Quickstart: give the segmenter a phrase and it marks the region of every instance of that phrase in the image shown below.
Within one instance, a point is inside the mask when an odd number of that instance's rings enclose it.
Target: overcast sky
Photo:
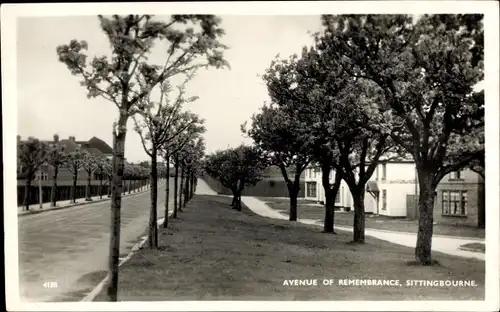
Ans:
[[[94,136],[101,138],[111,145],[112,141],[112,124],[117,115],[116,105],[101,98],[87,99],[85,89],[79,85],[79,79],[71,74],[64,64],[58,61],[56,50],[57,45],[69,43],[72,38],[88,41],[89,54],[101,55],[109,53],[108,41],[100,28],[97,17],[28,17],[18,19],[17,55],[18,133],[23,137],[32,136],[47,140],[57,133],[62,139],[73,135],[78,140],[87,140]],[[202,70],[189,85],[188,94],[201,97],[197,102],[189,104],[188,108],[205,119],[207,131],[205,136],[208,153],[250,141],[242,136],[239,126],[257,112],[264,102],[269,100],[266,88],[258,74],[262,74],[277,53],[285,56],[300,52],[303,46],[312,42],[310,31],[314,32],[321,29],[320,16],[221,16],[226,34],[221,41],[230,47],[225,56],[231,66],[231,70]],[[147,159],[138,135],[132,129],[133,122],[130,120],[126,143],[126,159],[134,162]],[[154,52],[154,58],[160,61],[164,55],[157,48]]]

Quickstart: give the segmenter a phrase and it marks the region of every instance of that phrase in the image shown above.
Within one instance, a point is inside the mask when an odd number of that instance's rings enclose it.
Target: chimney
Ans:
[[[56,144],[59,140],[59,138],[58,134],[54,134],[53,139]]]
[[[17,135],[17,143],[20,143],[21,139],[21,136],[19,135]]]
[[[69,139],[71,141],[75,142],[75,137],[74,136],[70,136]]]

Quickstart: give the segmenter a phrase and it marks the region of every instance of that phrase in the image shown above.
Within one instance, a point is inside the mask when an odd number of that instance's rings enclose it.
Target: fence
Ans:
[[[283,180],[271,179],[260,180],[255,186],[246,186],[241,194],[244,196],[269,197],[289,197],[288,190],[286,183]],[[232,191],[225,187],[218,181],[206,174],[200,176],[211,188],[219,194],[224,195],[232,195]],[[300,190],[298,196],[300,198],[305,196],[305,183],[303,180],[300,184],[301,189]]]
[[[72,185],[58,185],[56,191],[56,201],[71,200],[71,193]],[[123,192],[127,193],[144,186],[148,183],[142,179],[138,181],[123,181]],[[39,202],[39,186],[37,185],[38,181],[33,181],[30,190],[30,195],[28,199],[29,205],[38,204]],[[25,205],[25,185],[18,185],[17,190],[17,207]],[[50,202],[52,187],[53,186],[42,186],[42,203]],[[78,184],[75,189],[76,198],[85,198],[86,184]],[[89,189],[90,197],[99,196],[99,185],[92,184]],[[101,192],[103,198],[106,197],[110,189],[109,185],[103,185]]]

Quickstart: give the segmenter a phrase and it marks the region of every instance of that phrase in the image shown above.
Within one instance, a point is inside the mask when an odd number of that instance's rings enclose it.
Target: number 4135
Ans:
[[[58,283],[56,282],[44,282],[43,285],[44,288],[56,288],[58,287]]]

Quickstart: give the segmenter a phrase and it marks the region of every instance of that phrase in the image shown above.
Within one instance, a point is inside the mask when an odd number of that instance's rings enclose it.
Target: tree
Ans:
[[[216,152],[208,157],[206,161],[204,170],[211,176],[219,181],[224,186],[231,190],[233,194],[233,209],[241,211],[241,194],[245,186],[254,185],[262,179],[263,170],[267,167],[264,157],[256,147],[241,145],[235,148]]]
[[[33,137],[29,137],[26,141],[22,141],[18,142],[17,149],[18,162],[20,170],[20,175],[25,178],[25,198],[24,200],[25,210],[29,210],[29,201],[31,189],[31,183],[35,177],[36,173],[40,168],[46,161],[47,157],[47,153],[48,147],[46,143],[39,140]]]
[[[300,177],[307,166],[310,162],[311,158],[309,151],[311,147],[311,142],[309,126],[296,118],[295,114],[290,114],[288,110],[280,109],[279,106],[271,104],[269,106],[263,105],[261,113],[253,116],[251,128],[247,131],[244,124],[242,127],[242,131],[252,138],[257,147],[263,150],[267,157],[269,163],[279,167],[287,186],[290,200],[290,204],[289,221],[297,221],[297,199],[300,188]],[[291,167],[294,169],[294,173],[293,180],[289,178],[287,169]]]
[[[87,174],[87,183],[85,191],[85,200],[88,201],[92,201],[91,194],[91,184],[92,174],[95,172],[98,159],[95,155],[86,150],[84,150],[82,156],[82,167]]]
[[[57,46],[57,52],[60,61],[66,65],[72,74],[80,76],[83,80],[82,84],[88,91],[88,97],[102,97],[114,103],[118,109],[118,119],[113,126],[113,178],[111,207],[112,213],[111,223],[109,272],[110,276],[107,292],[110,301],[117,301],[119,250],[120,211],[127,121],[130,116],[132,108],[143,100],[157,84],[169,78],[196,68],[207,67],[220,68],[228,64],[223,58],[223,51],[226,47],[217,40],[225,33],[219,26],[221,20],[213,15],[171,15],[168,22],[157,21],[150,15],[132,15],[122,16],[114,15],[110,18],[99,15],[100,27],[109,39],[112,55],[111,59],[105,56],[96,57],[88,64],[86,51],[89,45],[84,41],[73,40],[67,45]],[[148,56],[152,50],[154,43],[159,41],[166,41],[168,45],[167,54],[164,64],[152,65],[147,63]]]
[[[448,14],[444,15],[424,15],[416,20],[410,15],[323,16],[324,34],[322,39],[323,51],[339,61],[346,73],[355,78],[369,80],[377,86],[386,100],[366,109],[378,122],[365,126],[378,130],[384,129],[395,142],[411,154],[416,164],[419,187],[419,223],[415,257],[417,262],[426,265],[432,264],[431,250],[435,188],[446,174],[468,166],[473,162],[484,158],[484,91],[474,91],[474,86],[483,79],[483,36],[482,15],[472,14]]]
[[[151,159],[151,199],[149,229],[149,247],[154,249],[158,248],[157,220],[157,196],[158,164],[157,160],[158,152],[162,146],[170,142],[193,124],[198,123],[198,116],[187,112],[181,113],[183,104],[195,101],[197,97],[185,98],[185,85],[194,77],[194,72],[191,72],[180,86],[178,86],[178,94],[174,97],[173,101],[169,98],[172,94],[173,89],[167,80],[161,86],[159,103],[151,100],[150,96],[146,97],[138,106],[138,113],[142,118],[140,120],[134,116],[135,129],[139,135],[144,149],[146,153]]]
[[[66,165],[69,171],[72,173],[73,177],[73,184],[71,190],[71,201],[72,203],[76,203],[76,191],[78,176],[79,171],[83,168],[84,162],[84,154],[82,150],[78,148],[74,151],[69,153],[67,157]]]
[[[51,194],[51,206],[56,207],[57,180],[59,172],[59,169],[65,165],[66,159],[65,146],[57,142],[49,148],[47,156],[47,163],[53,168],[53,172]]]
[[[99,181],[99,188],[98,192],[101,200],[103,195],[102,193],[103,185],[103,181],[107,176],[108,175],[107,166],[109,163],[108,159],[104,157],[98,157],[96,160],[95,169],[95,173],[97,174]],[[109,181],[111,180],[110,178]]]

